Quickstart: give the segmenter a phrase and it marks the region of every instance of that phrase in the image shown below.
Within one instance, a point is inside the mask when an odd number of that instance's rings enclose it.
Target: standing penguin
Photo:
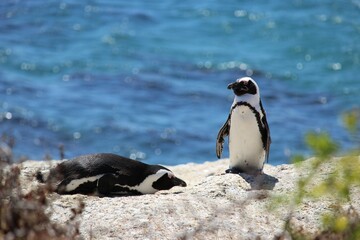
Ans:
[[[80,156],[70,160],[62,162],[52,169],[46,174],[38,172],[36,177],[41,182],[46,182],[55,187],[55,191],[60,194],[77,194],[75,193],[86,194],[99,193],[103,195],[124,194],[151,194],[161,190],[167,190],[175,186],[180,186],[185,187],[186,183],[182,180],[178,178],[168,169],[159,165],[150,165],[114,154],[106,153],[99,153]]]
[[[221,158],[223,147],[224,139],[228,134],[229,138],[229,143],[230,165],[226,173],[238,173],[243,172],[251,174],[257,174],[261,173],[265,162],[268,158],[269,154],[271,140],[269,127],[267,121],[265,112],[261,102],[259,88],[255,81],[249,77],[244,77],[228,85],[228,89],[232,89],[235,95],[234,101],[231,107],[229,115],[225,123],[219,131],[216,144],[216,153],[218,158]]]

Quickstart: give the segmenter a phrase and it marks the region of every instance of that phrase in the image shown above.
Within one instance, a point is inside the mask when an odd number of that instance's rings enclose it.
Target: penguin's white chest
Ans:
[[[265,152],[262,141],[261,134],[255,114],[249,107],[244,105],[241,105],[233,109],[231,116],[229,140],[230,168],[235,167],[239,168],[245,171],[253,171],[262,170],[265,159]]]

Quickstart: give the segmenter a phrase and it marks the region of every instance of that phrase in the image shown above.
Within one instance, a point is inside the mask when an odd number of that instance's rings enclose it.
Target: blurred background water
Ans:
[[[15,136],[14,154],[18,157],[23,156],[33,159],[43,159],[46,154],[59,159],[59,146],[63,143],[67,159],[84,153],[111,152],[148,162],[172,165],[181,163],[210,161],[215,160],[215,140],[218,131],[226,119],[234,95],[226,88],[227,84],[242,76],[252,76],[259,84],[264,106],[267,112],[273,142],[269,162],[276,165],[288,162],[294,153],[308,154],[303,139],[305,133],[309,131],[328,131],[344,148],[351,147],[350,138],[343,128],[340,115],[347,110],[360,106],[360,0],[328,1],[324,0],[314,1],[220,1],[145,1],[91,0],[85,1],[1,0],[0,5],[0,132]],[[224,156],[228,154],[226,144]]]

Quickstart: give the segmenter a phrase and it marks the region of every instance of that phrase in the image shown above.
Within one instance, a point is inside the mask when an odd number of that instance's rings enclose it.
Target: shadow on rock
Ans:
[[[247,182],[250,184],[251,188],[251,190],[273,190],[276,184],[279,180],[275,177],[265,174],[266,173],[255,176],[244,173],[240,173],[239,175]]]

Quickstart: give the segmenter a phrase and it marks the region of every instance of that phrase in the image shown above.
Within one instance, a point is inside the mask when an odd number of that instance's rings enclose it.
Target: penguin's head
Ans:
[[[228,89],[232,89],[233,90],[235,95],[237,96],[241,96],[245,94],[249,94],[254,95],[258,94],[259,90],[259,89],[256,83],[252,78],[248,77],[245,77],[238,79],[234,82],[229,84],[228,87]]]
[[[157,190],[168,190],[175,186],[187,187],[185,186],[187,186],[186,182],[175,176],[173,172],[166,168],[161,166],[156,166],[159,168],[156,172],[156,175],[159,177],[152,183],[152,187]]]

